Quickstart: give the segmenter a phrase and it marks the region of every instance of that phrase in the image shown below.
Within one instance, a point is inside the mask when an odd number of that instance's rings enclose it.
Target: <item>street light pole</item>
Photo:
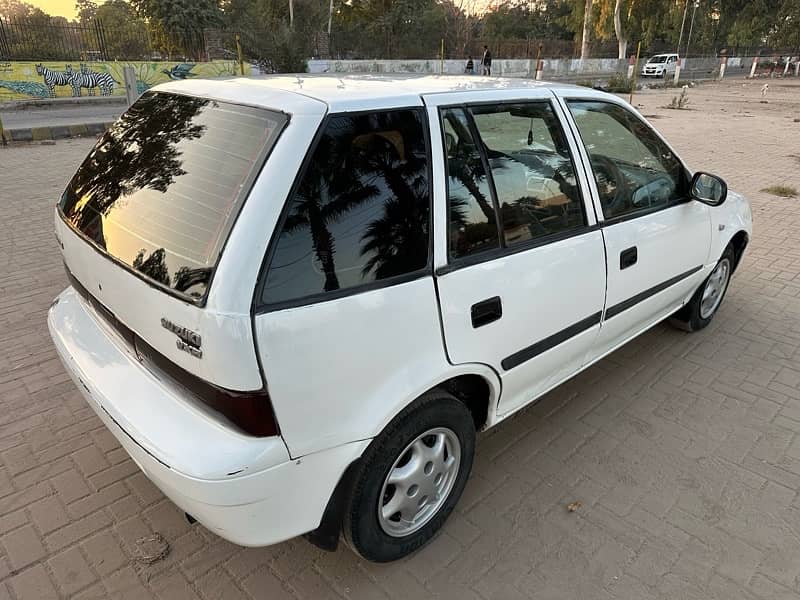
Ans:
[[[688,10],[688,5],[690,0],[686,0],[683,16],[681,29],[680,32],[679,39],[676,51],[676,53],[680,54],[680,47],[682,43],[682,39],[684,31],[685,23],[686,18]]]
[[[674,78],[674,82],[677,84],[680,78],[681,66],[682,61],[680,55],[680,51],[687,13],[688,9],[688,5],[690,0],[686,0],[678,43],[676,51],[678,58],[676,66]]]
[[[700,4],[700,0],[695,0],[694,4],[693,9],[689,32],[687,41],[686,52],[686,56],[688,60],[690,43],[693,30],[693,23],[694,25],[696,11]]]

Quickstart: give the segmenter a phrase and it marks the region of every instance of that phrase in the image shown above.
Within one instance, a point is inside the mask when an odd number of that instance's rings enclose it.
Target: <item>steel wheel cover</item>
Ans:
[[[427,430],[412,441],[398,456],[387,473],[378,499],[377,514],[379,524],[384,532],[393,537],[405,537],[424,527],[439,511],[451,493],[458,476],[461,459],[461,445],[456,433],[447,428],[440,427]]]
[[[707,320],[717,309],[721,301],[728,284],[730,276],[731,266],[730,262],[728,258],[723,258],[718,264],[712,272],[706,282],[701,299],[700,306],[700,317]]]

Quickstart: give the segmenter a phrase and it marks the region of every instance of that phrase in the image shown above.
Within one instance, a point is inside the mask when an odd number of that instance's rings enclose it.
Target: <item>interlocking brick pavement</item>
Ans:
[[[800,84],[772,81],[766,105],[760,102],[760,82],[709,85],[690,90],[690,111],[661,110],[674,91],[640,93],[635,100],[693,166],[721,174],[753,201],[756,235],[717,318],[706,331],[690,335],[660,325],[548,395],[523,413],[480,437],[474,473],[457,510],[435,541],[412,557],[391,565],[364,564],[343,546],[336,554],[321,552],[299,538],[271,548],[245,549],[223,541],[199,526],[187,526],[179,511],[139,472],[93,414],[58,363],[44,320],[51,299],[67,284],[52,231],[53,205],[67,179],[92,144],[86,139],[0,150],[0,598],[24,599],[63,598],[411,598],[505,599],[796,598],[800,593],[800,201],[773,197],[759,191],[775,182],[800,186]],[[132,559],[136,538],[160,531],[172,547],[165,560],[146,567]],[[583,504],[574,514],[564,507],[577,499]]]

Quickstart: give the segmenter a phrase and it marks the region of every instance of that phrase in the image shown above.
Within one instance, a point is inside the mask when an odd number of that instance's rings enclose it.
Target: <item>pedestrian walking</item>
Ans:
[[[473,60],[471,56],[468,56],[468,59],[465,68],[465,73],[470,75],[474,74],[474,64]]]
[[[491,74],[492,54],[488,47],[485,44],[482,60],[482,74],[486,76],[490,76]]]

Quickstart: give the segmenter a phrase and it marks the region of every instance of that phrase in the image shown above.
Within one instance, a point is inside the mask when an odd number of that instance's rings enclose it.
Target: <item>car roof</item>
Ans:
[[[428,76],[393,74],[338,75],[332,74],[300,74],[205,80],[199,79],[171,82],[157,86],[153,90],[185,94],[284,110],[291,113],[316,114],[328,111],[333,112],[414,106],[422,106],[422,95],[471,91],[548,89],[557,90],[576,89],[576,86],[523,79],[469,76]]]

